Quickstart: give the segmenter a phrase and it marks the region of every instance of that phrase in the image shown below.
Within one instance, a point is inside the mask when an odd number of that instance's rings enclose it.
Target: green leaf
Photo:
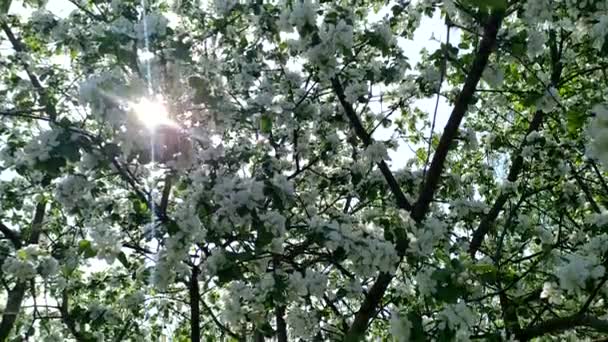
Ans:
[[[224,264],[222,268],[217,271],[218,282],[220,286],[221,285],[240,278],[242,274],[242,271],[238,265],[234,262],[229,261]]]
[[[88,240],[80,240],[78,245],[79,249],[81,252],[86,250],[87,249],[91,248],[91,242]]]
[[[423,148],[418,148],[416,152],[416,156],[420,162],[425,162],[427,157],[426,158],[427,154],[426,148],[422,147]]]
[[[167,225],[167,231],[171,237],[172,236],[174,235],[179,231],[179,227],[178,224],[174,221],[170,221]]]
[[[127,258],[125,253],[121,251],[118,255],[117,258],[125,267],[126,268],[128,269],[130,265]]]
[[[575,110],[571,110],[566,113],[567,119],[567,126],[570,133],[575,133],[579,131],[584,125],[586,121],[587,117],[587,115],[583,112]]]
[[[412,325],[410,332],[410,337],[409,341],[414,342],[422,342],[426,340],[424,329],[421,316],[415,312],[413,310],[407,314],[408,319]]]
[[[73,162],[77,162],[80,158],[80,154],[79,149],[77,144],[73,142],[65,142],[61,144],[56,148],[55,153],[56,153],[63,157],[67,160]]]
[[[3,15],[8,13],[12,0],[0,0],[0,15]]]
[[[17,257],[22,260],[28,259],[27,258],[27,252],[25,250],[21,249],[17,251]]]
[[[79,243],[79,252],[83,254],[85,258],[91,258],[96,256],[97,255],[97,251],[93,248],[91,242],[88,240],[81,240]]]
[[[274,335],[274,331],[272,327],[269,322],[265,322],[261,325],[256,327],[258,331],[267,337],[271,337]]]
[[[264,116],[263,114],[260,120],[260,129],[262,132],[263,133],[270,134],[272,130],[272,120],[270,117],[270,116],[265,114]]]
[[[529,107],[534,106],[537,102],[542,96],[542,94],[538,93],[530,93],[525,97],[523,101],[523,105],[526,107]]]

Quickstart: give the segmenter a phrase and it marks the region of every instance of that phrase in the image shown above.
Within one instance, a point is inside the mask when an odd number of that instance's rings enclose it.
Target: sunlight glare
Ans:
[[[137,102],[131,103],[130,106],[134,113],[144,125],[150,129],[153,129],[162,125],[175,125],[175,123],[170,119],[168,110],[161,98],[154,99],[142,98]]]

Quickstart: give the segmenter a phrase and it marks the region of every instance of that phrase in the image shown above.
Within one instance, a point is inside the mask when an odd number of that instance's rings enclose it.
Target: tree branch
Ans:
[[[55,121],[57,114],[56,109],[52,103],[45,88],[42,85],[39,80],[30,70],[29,66],[22,60],[22,65],[27,74],[29,79],[38,94],[40,103],[44,106],[47,113],[52,121]],[[20,40],[18,40],[6,22],[1,22],[0,26],[11,43],[14,50],[18,53],[23,53],[27,52],[26,47]]]
[[[200,303],[205,310],[211,317],[211,318],[218,328],[228,335],[235,339],[240,341],[243,338],[237,334],[232,331],[219,320],[215,314],[214,314],[212,309],[207,304],[202,297],[203,296],[199,296],[200,302]]]
[[[65,288],[62,292],[62,300],[60,308],[61,318],[68,328],[68,329],[77,341],[90,341],[91,339],[86,336],[80,331],[77,328],[75,322],[73,318],[69,312],[69,298],[68,293]]]
[[[484,26],[484,33],[474,60],[468,73],[464,84],[457,98],[453,109],[439,142],[421,192],[412,210],[412,218],[415,220],[421,220],[426,214],[432,200],[440,179],[450,146],[456,137],[461,122],[472,100],[478,83],[487,64],[490,55],[494,48],[498,31],[502,21],[503,13],[495,13],[490,16],[489,20]]]
[[[473,234],[469,248],[469,253],[473,259],[481,246],[485,237],[508,199],[508,194],[504,193],[499,195],[488,214],[482,219],[478,227]],[[526,143],[526,137],[531,133],[539,130],[544,118],[544,114],[542,110],[537,110],[534,115],[525,136],[518,149],[511,157],[513,162],[509,171],[507,179],[511,182],[515,182],[519,176],[523,168],[523,158],[521,155],[521,151]],[[551,82],[555,87],[559,84],[562,71],[563,68],[559,59],[559,53],[555,45],[555,35],[551,34],[551,50],[552,67]]]
[[[287,342],[287,326],[284,318],[285,314],[285,307],[284,305],[280,305],[276,307],[275,311],[277,330],[277,341],[280,342]]]
[[[165,176],[164,186],[160,203],[160,207],[159,209],[160,213],[163,217],[167,217],[167,208],[172,186],[173,175],[170,173]]]
[[[483,38],[462,89],[456,101],[454,108],[446,126],[430,166],[424,186],[419,198],[412,208],[407,201],[402,202],[398,199],[399,206],[404,209],[411,208],[412,218],[417,222],[422,221],[429,207],[443,169],[443,165],[448,153],[449,147],[456,136],[460,123],[473,97],[477,85],[496,42],[496,38],[502,19],[502,13],[494,13],[489,17],[489,21],[485,24]],[[363,338],[368,326],[369,322],[375,313],[394,275],[386,273],[380,273],[378,277],[367,294],[357,313],[349,331],[344,337],[344,341],[357,341]],[[340,101],[345,110],[359,137],[366,145],[370,145],[371,139],[364,130],[352,107],[345,99],[340,83],[335,78],[332,83]],[[403,255],[407,245],[407,241],[397,241],[398,252]],[[389,183],[394,195],[403,194],[396,182],[394,187]]]
[[[15,285],[10,291],[9,289],[4,312],[0,326],[0,341],[5,341],[8,337],[13,327],[19,313],[21,309],[21,305],[24,297],[27,286],[26,282],[18,279]],[[31,225],[31,232],[28,240],[28,244],[37,244],[39,239],[42,222],[44,218],[46,203],[43,201],[37,204],[33,219]]]
[[[590,315],[576,314],[575,315],[559,318],[552,319],[527,328],[522,331],[517,338],[520,341],[527,341],[539,336],[547,334],[552,334],[572,329],[581,326],[589,327],[599,332],[608,333],[608,321],[599,319],[596,317]]]
[[[200,323],[200,305],[199,307],[200,290],[198,280],[199,269],[197,265],[192,267],[191,277],[189,285],[190,314],[191,336],[191,342],[200,342],[201,338]]]
[[[9,239],[15,248],[16,249],[20,249],[22,244],[21,239],[18,232],[16,232],[8,227],[4,223],[0,222],[0,232],[8,239]]]
[[[343,87],[337,77],[336,77],[331,80],[333,88],[350,122],[354,129],[356,134],[366,147],[372,144],[373,140],[363,126],[359,118],[352,105],[346,99]],[[396,198],[398,207],[409,211],[412,207],[404,194],[385,161],[381,160],[377,164],[387,183],[392,193]]]

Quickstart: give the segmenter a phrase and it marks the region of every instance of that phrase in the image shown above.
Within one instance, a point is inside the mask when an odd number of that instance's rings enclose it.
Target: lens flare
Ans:
[[[142,123],[148,128],[152,130],[158,127],[167,125],[172,126],[177,125],[169,117],[169,111],[161,98],[154,99],[142,98],[139,101],[130,103],[130,107]]]

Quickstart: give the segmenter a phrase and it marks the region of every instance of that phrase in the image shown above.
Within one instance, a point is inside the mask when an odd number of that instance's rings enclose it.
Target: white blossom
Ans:
[[[410,341],[410,337],[412,326],[411,322],[409,321],[407,317],[404,317],[397,312],[393,311],[391,314],[389,325],[390,323],[389,333],[393,337],[394,341],[402,342],[406,342]]]
[[[318,321],[314,314],[298,306],[293,306],[288,310],[287,315],[286,322],[289,329],[290,334],[293,338],[298,337],[306,339],[312,338],[319,330],[319,326]]]
[[[389,47],[395,44],[395,38],[391,29],[389,23],[386,19],[374,25],[372,29],[375,34],[380,38],[383,44]]]
[[[344,93],[347,101],[352,104],[356,103],[360,97],[364,96],[368,94],[368,87],[366,83],[362,82],[354,82],[349,84],[348,84],[344,90]]]
[[[558,286],[555,283],[551,282],[546,282],[543,284],[543,288],[540,297],[544,299],[546,299],[552,304],[559,305],[561,302],[561,293]]]
[[[90,191],[91,185],[85,177],[81,175],[71,175],[66,177],[57,184],[55,195],[56,200],[63,205],[66,209],[70,210],[78,208],[83,208],[87,205],[87,201],[91,199]]]
[[[120,252],[122,247],[121,243],[119,230],[103,222],[97,222],[92,224],[90,232],[91,238],[93,241],[93,246],[97,253],[97,257],[104,260],[110,264],[112,264]]]
[[[446,327],[451,330],[463,330],[468,331],[475,323],[475,317],[473,311],[462,301],[456,304],[449,304],[438,314],[440,322],[440,326]]]
[[[48,256],[50,257],[45,257],[40,260],[39,263],[39,268],[41,276],[45,278],[48,278],[57,274],[59,265],[59,263],[55,258]]]
[[[388,152],[385,145],[383,143],[379,142],[374,142],[366,148],[365,153],[366,157],[371,161],[376,163],[381,161],[384,160],[389,160]]]
[[[299,29],[303,29],[305,25],[316,26],[316,12],[318,5],[311,0],[303,0],[301,1],[294,1],[292,5],[292,10],[289,17],[289,21],[291,25],[295,26]]]
[[[574,292],[580,289],[584,289],[588,279],[596,279],[601,277],[605,274],[605,269],[598,260],[596,256],[582,256],[574,254],[565,256],[561,266],[557,269],[556,274],[559,280],[559,284],[562,289],[569,292]]]
[[[35,264],[33,260],[25,260],[18,258],[7,258],[2,265],[2,271],[22,281],[26,281],[35,277],[36,273],[36,268]]]
[[[168,19],[161,14],[152,12],[153,13],[148,13],[145,17],[145,21],[146,25],[145,29],[147,32],[144,32],[144,24],[142,21],[134,26],[139,38],[145,39],[145,34],[147,33],[147,37],[162,37],[166,35],[166,31],[168,23]]]
[[[213,6],[216,12],[221,15],[225,15],[229,13],[238,3],[238,0],[213,0]]]

